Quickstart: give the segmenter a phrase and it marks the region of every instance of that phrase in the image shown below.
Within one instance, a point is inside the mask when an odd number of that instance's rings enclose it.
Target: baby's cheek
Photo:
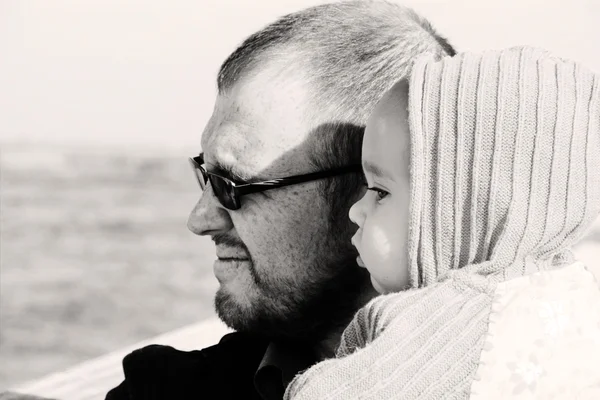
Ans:
[[[399,238],[395,235],[393,231],[385,229],[385,225],[378,225],[372,224],[368,232],[363,232],[363,249],[364,253],[363,260],[373,279],[378,282],[380,287],[375,289],[381,292],[380,290],[393,291],[398,290],[405,285],[402,269],[403,264],[401,256],[404,247],[398,242]]]
[[[388,236],[384,230],[379,226],[377,225],[372,228],[371,246],[377,254],[380,261],[384,261],[388,260],[391,252],[391,244]]]
[[[360,245],[361,257],[371,275],[381,275],[392,251],[390,242],[384,230],[372,223],[371,224],[367,224],[362,232]]]

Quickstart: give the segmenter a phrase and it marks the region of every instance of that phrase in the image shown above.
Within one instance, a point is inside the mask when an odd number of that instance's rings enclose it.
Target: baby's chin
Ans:
[[[373,275],[371,275],[371,282],[374,289],[380,294],[386,294],[390,292],[390,291],[386,289],[377,281]]]

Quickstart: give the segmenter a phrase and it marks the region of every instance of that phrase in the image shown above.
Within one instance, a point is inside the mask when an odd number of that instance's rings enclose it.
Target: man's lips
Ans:
[[[248,253],[239,248],[230,247],[226,246],[221,247],[217,247],[216,251],[216,255],[219,261],[247,261],[249,258]]]
[[[239,275],[240,267],[248,262],[248,259],[232,258],[218,258],[213,265],[213,270],[214,274],[218,281],[222,284],[233,279]]]

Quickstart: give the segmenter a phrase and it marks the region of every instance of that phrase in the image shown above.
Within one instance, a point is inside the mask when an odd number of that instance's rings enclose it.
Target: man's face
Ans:
[[[240,210],[230,211],[219,203],[209,185],[190,215],[188,225],[191,231],[200,235],[210,235],[216,244],[217,256],[214,266],[214,273],[220,284],[215,301],[219,317],[233,329],[254,332],[269,336],[313,340],[323,330],[346,322],[359,305],[361,291],[368,286],[368,275],[354,263],[357,254],[350,244],[350,238],[354,232],[348,219],[333,222],[347,227],[345,235],[334,237],[329,209],[317,181],[242,196]],[[217,165],[236,174],[229,177],[239,182],[277,178],[313,172],[309,163],[310,134],[320,121],[308,121],[309,103],[308,88],[288,74],[283,78],[272,68],[267,68],[237,83],[231,90],[217,98],[214,112],[202,136],[202,147],[207,170],[215,172]]]

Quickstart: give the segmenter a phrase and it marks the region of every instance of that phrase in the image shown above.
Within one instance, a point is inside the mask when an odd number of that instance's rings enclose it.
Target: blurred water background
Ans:
[[[210,240],[193,235],[186,228],[187,216],[200,193],[185,157],[176,153],[162,154],[155,150],[110,149],[2,144],[0,152],[0,391],[23,381],[36,378],[139,341],[214,315],[212,301],[217,284],[212,272],[214,246]]]

